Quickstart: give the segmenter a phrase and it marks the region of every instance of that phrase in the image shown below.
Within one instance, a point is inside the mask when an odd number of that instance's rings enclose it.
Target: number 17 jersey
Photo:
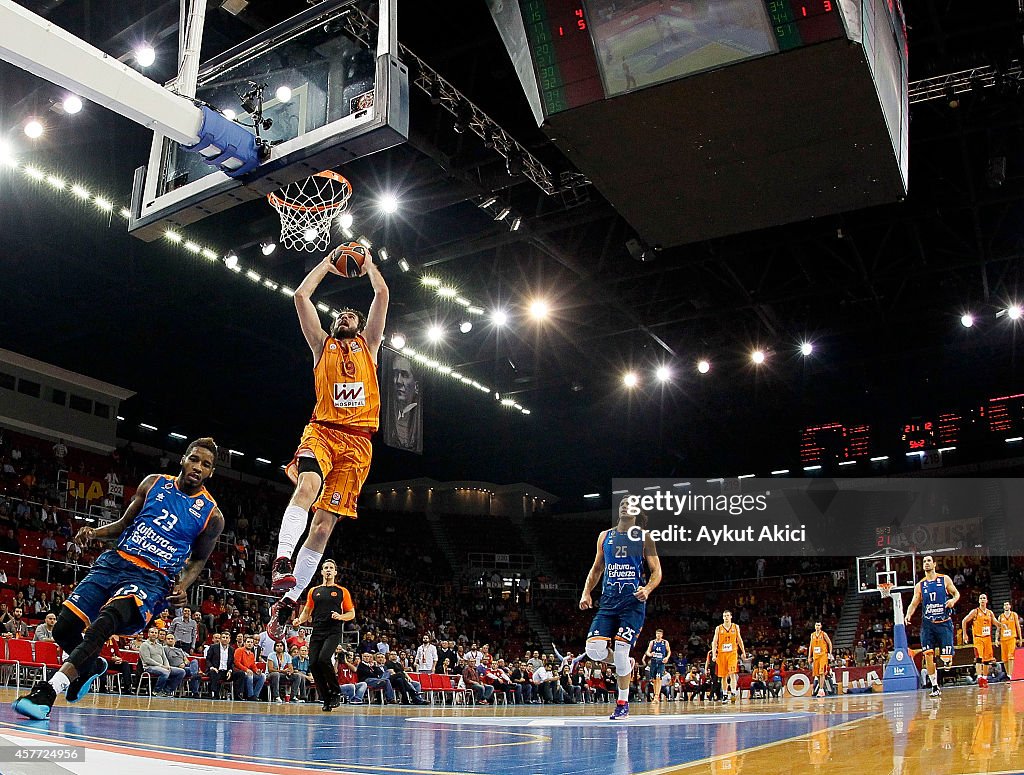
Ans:
[[[118,554],[141,567],[158,570],[169,576],[176,576],[186,563],[196,539],[205,528],[217,504],[204,487],[192,496],[179,490],[175,476],[160,475],[149,491],[140,512],[126,530],[122,532],[117,544]]]

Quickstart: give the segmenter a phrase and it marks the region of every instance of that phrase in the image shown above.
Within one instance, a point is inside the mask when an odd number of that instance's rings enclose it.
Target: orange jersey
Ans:
[[[739,634],[737,625],[733,624],[727,629],[725,625],[718,625],[716,629],[717,631],[717,655],[719,659],[730,656],[735,656],[738,650]]]
[[[811,658],[817,660],[826,658],[828,654],[828,648],[827,637],[824,631],[820,632],[814,631],[810,637],[810,654]]]
[[[314,367],[316,402],[311,421],[356,428],[370,432],[376,431],[379,424],[380,398],[376,367],[365,339],[361,335],[351,339],[337,339],[329,336],[325,341],[320,357]]]
[[[976,611],[976,615],[972,622],[972,632],[975,637],[990,637],[993,632],[995,621],[995,616],[991,609],[981,610],[979,607]]]
[[[1002,640],[1019,639],[1021,634],[1021,629],[1019,617],[1015,612],[1012,611],[1008,614],[1000,614],[998,620],[999,638]]]

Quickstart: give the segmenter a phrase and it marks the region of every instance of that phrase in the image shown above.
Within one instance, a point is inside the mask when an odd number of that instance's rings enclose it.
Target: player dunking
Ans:
[[[915,585],[914,593],[905,615],[905,624],[909,627],[914,612],[923,601],[923,614],[920,637],[924,656],[926,674],[932,685],[931,697],[936,697],[941,694],[934,652],[938,649],[944,668],[948,668],[952,661],[954,653],[952,610],[961,596],[949,576],[936,573],[934,557],[926,555],[921,562],[925,577]]]
[[[745,649],[741,635],[739,625],[732,622],[731,610],[724,610],[723,615],[723,623],[717,626],[713,637],[711,650],[714,654],[717,665],[717,674],[721,681],[722,703],[728,702],[730,698],[735,702],[738,695],[738,663],[739,655],[745,655]]]
[[[820,697],[824,697],[826,680],[829,670],[829,662],[832,656],[833,645],[830,638],[822,629],[822,623],[819,621],[815,623],[815,628],[810,637],[808,652],[808,659],[812,667],[812,675],[815,686],[811,693]]]
[[[637,535],[638,518],[642,529],[647,521],[630,497],[626,496],[620,503],[616,527],[601,532],[597,539],[595,560],[586,579],[579,604],[581,610],[592,609],[591,591],[599,580],[603,582],[599,608],[589,629],[586,644],[586,655],[596,661],[613,663],[617,676],[617,702],[611,720],[626,720],[629,714],[628,697],[634,662],[628,655],[643,626],[647,599],[661,581],[662,572],[654,541],[648,536]],[[645,584],[643,567],[645,558],[650,572]],[[610,654],[608,646],[614,636],[614,647]]]
[[[666,661],[671,657],[671,648],[669,642],[663,638],[664,632],[660,627],[656,632],[655,640],[650,641],[644,656],[650,662],[650,675],[653,682],[653,689],[655,701],[660,703],[661,697],[662,678],[664,674]]]
[[[368,253],[363,266],[375,294],[367,315],[346,308],[333,323],[329,334],[322,329],[319,314],[310,297],[328,273],[340,274],[332,262],[340,247],[311,270],[296,290],[294,299],[301,329],[313,354],[316,404],[287,473],[296,486],[282,520],[272,578],[272,591],[285,596],[273,605],[267,633],[277,640],[282,639],[300,596],[315,574],[337,519],[356,516],[357,499],[369,470],[371,458],[371,435],[379,428],[380,400],[376,369],[377,354],[381,344],[389,299],[388,287]],[[306,527],[310,508],[316,506],[307,537],[295,558],[294,571],[291,560],[298,541]]]
[[[211,437],[194,440],[181,459],[179,476],[147,475],[120,519],[100,528],[83,527],[74,538],[81,545],[95,539],[117,539],[117,549],[103,552],[63,605],[52,633],[55,641],[70,657],[48,682],[37,681],[30,693],[15,700],[13,710],[32,719],[47,719],[58,694],[64,692],[68,703],[78,702],[90,689],[95,680],[107,672],[107,661],[98,655],[111,635],[130,635],[142,631],[164,602],[173,607],[185,605],[187,588],[198,578],[223,529],[225,520],[204,485],[214,470],[218,448]]]
[[[988,608],[988,595],[981,593],[978,600],[978,607],[972,610],[963,620],[962,625],[963,642],[968,644],[967,625],[972,624],[972,633],[975,652],[976,672],[977,683],[979,687],[987,687],[989,670],[994,660],[993,635],[995,631],[996,619],[994,612]]]
[[[1005,666],[1006,672],[1009,680],[1013,679],[1015,649],[1022,645],[1022,630],[1019,616],[1012,610],[1011,603],[1008,601],[1003,603],[1003,610],[998,619],[998,623],[1000,642],[1000,654]]]

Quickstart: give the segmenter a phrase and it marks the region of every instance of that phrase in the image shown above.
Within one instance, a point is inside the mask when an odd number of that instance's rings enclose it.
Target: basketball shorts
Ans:
[[[941,622],[935,622],[925,619],[922,624],[920,634],[921,646],[924,651],[931,651],[938,650],[943,660],[952,660],[954,644],[954,631],[953,624],[951,619]]]
[[[310,423],[305,428],[295,456],[285,471],[293,482],[298,482],[298,457],[312,455],[316,459],[324,478],[320,494],[313,509],[322,509],[342,517],[356,518],[358,497],[370,469],[372,448],[371,439],[315,423]]]
[[[975,636],[974,641],[974,645],[976,661],[984,663],[989,663],[994,661],[993,644],[990,637],[980,636]]]
[[[107,603],[117,599],[126,598],[133,600],[138,612],[138,618],[126,624],[117,635],[132,635],[144,629],[162,604],[171,587],[171,580],[160,572],[141,567],[125,559],[117,551],[109,550],[100,555],[85,578],[77,585],[63,604],[89,626],[98,616],[101,610]]]
[[[639,605],[622,610],[609,610],[602,607],[596,614],[589,629],[587,639],[598,638],[628,643],[632,647],[638,638],[644,622],[646,606],[638,601]]]
[[[1014,657],[1017,642],[1016,638],[1008,638],[1000,639],[1000,657],[1005,663],[1005,661]]]
[[[821,676],[828,673],[828,660],[827,656],[814,658],[812,662],[812,676]]]
[[[663,677],[665,670],[665,665],[663,660],[653,659],[650,664],[650,677],[653,679]]]
[[[717,677],[723,678],[738,672],[738,656],[736,652],[726,654],[722,653],[719,654],[716,662],[717,666]]]

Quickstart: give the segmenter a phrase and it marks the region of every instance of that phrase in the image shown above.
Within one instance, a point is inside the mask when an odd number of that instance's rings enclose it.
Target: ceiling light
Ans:
[[[543,320],[549,313],[549,307],[546,301],[542,300],[534,300],[530,306],[530,313],[533,318],[537,320]]]
[[[96,207],[106,212],[110,212],[113,208],[113,204],[108,200],[104,198],[98,196],[93,200]]]
[[[224,258],[224,263],[228,269],[235,269],[238,264],[239,258],[236,253],[228,253]]]
[[[491,322],[496,326],[504,326],[508,321],[508,316],[505,311],[498,309],[491,312]]]
[[[391,340],[391,344],[395,349],[399,350],[403,349],[406,345],[406,339],[401,333],[397,333],[392,336]]]
[[[141,67],[145,68],[155,64],[156,53],[154,49],[146,43],[136,48],[134,53],[137,64]]]
[[[275,242],[271,241],[261,243],[261,251],[264,256],[269,256],[275,251],[277,246]]]
[[[672,376],[672,373],[668,366],[663,366],[658,367],[656,371],[656,378],[661,382],[666,382],[670,380]]]
[[[1011,320],[1017,320],[1021,318],[1022,314],[1022,309],[1020,305],[1015,304],[1010,306],[1007,310],[1007,314]]]
[[[381,262],[386,261],[390,258],[387,250],[384,246],[378,250],[378,257]]]
[[[468,334],[472,330],[473,326],[472,322],[468,321],[463,321],[460,325],[460,331],[464,334]]]
[[[482,208],[488,208],[494,204],[498,201],[497,197],[492,196],[488,198],[479,205]]]
[[[0,141],[0,163],[9,166],[17,166],[17,163],[13,156],[12,148],[6,142]]]
[[[809,356],[813,353],[814,349],[814,345],[809,341],[805,341],[800,344],[800,351],[803,356]]]
[[[710,371],[711,365],[709,361],[705,359],[703,359],[698,362],[697,368],[700,374],[706,374]]]
[[[338,219],[339,226],[344,229],[349,229],[352,227],[354,220],[352,214],[345,212],[340,215]]]
[[[765,359],[765,353],[761,350],[756,350],[751,353],[751,359],[754,364],[759,365],[764,363]]]
[[[43,126],[41,122],[33,118],[26,123],[24,127],[24,131],[27,136],[32,139],[38,139],[43,133]]]
[[[275,96],[279,102],[286,103],[290,101],[292,97],[292,92],[291,88],[285,85],[277,88],[275,92]]]
[[[399,260],[399,265],[402,271],[406,272],[410,271],[410,265],[406,259],[403,258]]]
[[[64,100],[62,104],[64,111],[68,114],[75,114],[81,111],[83,107],[82,99],[75,95],[69,95]]]
[[[516,216],[511,223],[511,231],[515,231],[519,230],[520,226],[521,226],[522,220],[521,216]]]
[[[623,375],[623,384],[628,388],[632,388],[638,385],[639,380],[637,375],[633,372],[628,372]]]
[[[500,209],[498,213],[494,217],[494,221],[499,221],[503,220],[510,214],[511,210],[509,207],[505,206]]]
[[[974,317],[969,313],[964,313],[960,318],[960,322],[963,327],[968,328],[972,327],[974,324]]]
[[[308,243],[313,243],[317,241],[319,237],[319,232],[314,228],[308,228],[303,231],[303,239]]]
[[[431,287],[439,287],[441,284],[441,279],[430,276],[425,275],[421,279],[421,283],[426,286]]]
[[[378,203],[380,210],[386,214],[393,214],[398,211],[399,203],[397,197],[391,193],[386,193],[379,198]]]
[[[436,324],[430,326],[427,331],[427,337],[430,342],[437,343],[443,340],[444,336],[444,331],[442,327]]]

